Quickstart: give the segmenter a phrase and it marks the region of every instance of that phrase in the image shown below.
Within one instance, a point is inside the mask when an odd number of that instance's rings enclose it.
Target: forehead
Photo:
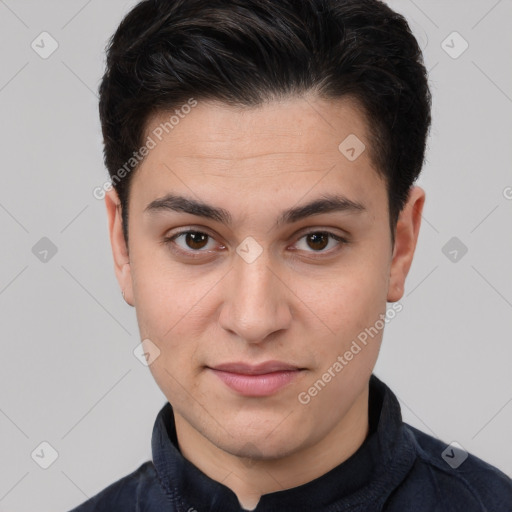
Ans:
[[[178,154],[200,157],[209,155],[220,157],[229,150],[229,158],[248,158],[260,155],[267,145],[269,154],[281,151],[288,153],[292,151],[297,153],[320,152],[337,147],[341,141],[350,135],[356,135],[359,139],[368,142],[367,128],[363,112],[358,103],[352,98],[329,100],[320,99],[313,96],[301,96],[268,102],[254,107],[235,107],[216,101],[196,101],[196,106],[189,108],[186,103],[170,112],[162,111],[152,116],[146,124],[146,136],[156,137],[156,142],[179,143]]]
[[[215,192],[227,191],[231,186],[251,189],[253,193],[270,194],[286,193],[283,187],[300,195],[315,186],[318,192],[326,192],[338,185],[356,201],[376,187],[385,187],[370,158],[370,141],[364,115],[355,101],[349,99],[325,100],[306,96],[271,102],[255,107],[235,107],[212,101],[197,101],[194,107],[180,110],[179,106],[171,112],[161,112],[151,118],[146,125],[145,140],[151,139],[154,145],[133,177],[133,187],[139,188],[148,202],[170,188],[185,190],[192,187],[197,196],[215,198]]]

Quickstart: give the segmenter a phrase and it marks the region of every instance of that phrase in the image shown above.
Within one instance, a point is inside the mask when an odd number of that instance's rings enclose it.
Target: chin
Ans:
[[[231,442],[226,446],[221,448],[225,451],[240,458],[246,458],[254,462],[266,460],[274,460],[283,458],[295,452],[299,447],[295,438],[292,445],[290,445],[277,441],[277,443],[270,445],[263,435],[261,439],[241,440],[235,445]],[[288,435],[288,440],[291,438]]]
[[[282,458],[292,453],[301,448],[306,437],[297,427],[292,428],[288,424],[287,428],[278,426],[277,429],[272,421],[273,425],[266,428],[253,429],[254,423],[249,429],[247,424],[242,427],[238,427],[232,428],[226,427],[227,432],[225,431],[218,432],[218,436],[214,439],[210,438],[212,442],[224,451],[238,457],[245,457],[256,460],[269,460]]]

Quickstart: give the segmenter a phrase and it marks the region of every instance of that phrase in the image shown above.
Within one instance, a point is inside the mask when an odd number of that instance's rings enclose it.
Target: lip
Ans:
[[[297,366],[278,361],[272,360],[273,361],[268,361],[255,365],[242,362],[234,362],[222,364],[212,367],[210,369],[232,373],[248,375],[260,375],[275,372],[300,370]]]
[[[208,367],[223,383],[236,392],[244,396],[253,397],[258,397],[269,396],[276,393],[299,376],[303,369],[289,364],[277,361],[269,361],[256,365],[252,365],[241,362],[236,362],[223,364],[212,367]]]

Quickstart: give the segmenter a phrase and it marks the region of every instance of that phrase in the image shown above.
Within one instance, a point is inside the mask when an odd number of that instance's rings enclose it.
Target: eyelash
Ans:
[[[201,234],[205,235],[211,239],[214,239],[214,237],[203,231],[189,229],[174,234],[163,239],[162,243],[170,247],[172,251],[180,255],[193,259],[202,257],[204,253],[208,253],[208,251],[202,250],[195,250],[186,251],[176,246],[174,242],[179,237],[190,233],[197,234]],[[331,253],[339,251],[341,247],[350,243],[345,237],[340,236],[328,231],[316,229],[302,234],[295,243],[311,234],[324,234],[338,242],[337,247],[328,251],[311,251],[312,254],[320,254],[320,256],[311,256],[313,259],[322,258],[324,254],[331,255]]]

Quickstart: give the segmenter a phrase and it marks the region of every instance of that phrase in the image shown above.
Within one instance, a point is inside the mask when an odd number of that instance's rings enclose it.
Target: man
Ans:
[[[105,145],[105,160],[114,187],[104,193],[116,274],[126,301],[135,307],[143,349],[153,376],[168,400],[157,417],[152,438],[153,459],[81,505],[74,512],[103,511],[404,511],[462,510],[503,512],[512,510],[512,480],[495,468],[452,447],[444,458],[446,444],[402,423],[398,402],[389,388],[373,375],[385,324],[397,313],[418,237],[425,192],[413,184],[421,171],[430,121],[430,95],[420,50],[404,19],[377,0],[146,0],[137,5],[124,19],[108,47],[107,67],[100,89],[100,112]]]

